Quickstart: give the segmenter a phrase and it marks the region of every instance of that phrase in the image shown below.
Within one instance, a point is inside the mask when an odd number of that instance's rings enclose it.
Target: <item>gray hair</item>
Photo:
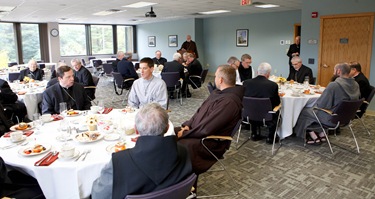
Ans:
[[[302,59],[298,56],[294,56],[291,60],[291,62],[293,62],[302,63]]]
[[[130,59],[128,58],[132,57],[132,53],[128,52],[126,54],[125,52],[124,58],[126,59]]]
[[[343,63],[339,63],[335,65],[336,70],[337,69],[340,69],[341,70],[341,74],[343,75],[347,75],[349,74],[351,69],[350,68],[349,64],[345,62]]]
[[[181,54],[179,53],[174,53],[173,56],[173,60],[179,61],[180,58],[181,60]]]
[[[122,51],[118,51],[117,53],[117,57],[124,56],[125,53]]]
[[[271,73],[272,68],[270,64],[266,62],[262,62],[258,67],[258,75],[266,75]]]
[[[135,120],[135,127],[141,136],[157,136],[162,135],[166,133],[168,129],[168,125],[169,117],[165,109],[164,109],[157,103],[150,103],[142,107],[136,115]]]
[[[72,64],[73,62],[78,64],[81,65],[82,65],[80,60],[77,58],[73,58],[71,61]]]
[[[232,56],[227,60],[227,64],[231,65],[235,63],[237,61],[239,61],[237,57],[233,56]]]

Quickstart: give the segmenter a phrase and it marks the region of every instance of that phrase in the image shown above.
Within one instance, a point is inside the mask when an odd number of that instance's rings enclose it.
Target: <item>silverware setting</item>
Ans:
[[[88,153],[92,150],[88,149],[86,149],[74,160],[77,161],[83,156],[85,157],[81,160],[83,161],[87,155],[87,153]]]
[[[86,152],[85,156],[83,157],[82,161],[84,161],[88,154],[89,153],[91,152],[91,149],[87,149]]]
[[[18,146],[24,146],[28,144],[28,141],[25,141],[21,142],[14,144],[3,147],[0,147],[1,150],[4,150],[12,148]]]
[[[52,157],[53,153],[51,152],[50,152],[40,160],[39,161],[39,162],[34,165],[36,166],[40,166],[40,164],[46,160],[48,158]]]

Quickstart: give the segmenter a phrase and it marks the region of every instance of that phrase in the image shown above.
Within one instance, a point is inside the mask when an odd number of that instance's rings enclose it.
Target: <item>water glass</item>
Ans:
[[[98,100],[99,113],[102,114],[103,113],[105,108],[104,103],[104,101],[100,100],[99,102]]]
[[[66,112],[67,110],[67,103],[66,102],[62,102],[59,104],[60,110],[60,114],[62,114]]]

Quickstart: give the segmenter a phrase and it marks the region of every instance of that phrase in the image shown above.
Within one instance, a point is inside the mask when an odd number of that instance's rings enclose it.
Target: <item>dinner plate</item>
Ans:
[[[74,140],[81,143],[88,143],[95,142],[100,140],[104,137],[103,134],[100,133],[96,131],[85,131],[87,132],[80,133],[75,135],[73,139]],[[90,136],[95,133],[96,135],[97,133],[97,137],[94,139],[90,137]]]
[[[58,156],[59,160],[61,160],[65,161],[73,159],[77,157],[78,157],[78,156],[80,153],[80,151],[76,149],[75,150],[74,155],[69,157],[62,156],[60,152]]]
[[[32,122],[28,123],[26,124],[28,124],[28,128],[22,130],[18,129],[18,126],[20,125],[17,124],[11,127],[10,128],[11,131],[24,131],[31,130],[33,127]]]
[[[46,143],[41,143],[43,144],[39,144],[45,147],[45,150],[42,151],[37,153],[32,152],[29,154],[24,153],[25,150],[31,150],[35,147],[34,146],[30,146],[19,149],[18,154],[22,155],[23,156],[34,156],[46,153],[47,152],[51,149],[51,145]]]
[[[120,135],[115,133],[112,133],[108,134],[104,136],[104,140],[109,141],[114,141],[119,139],[120,137]]]
[[[74,117],[78,116],[82,114],[82,111],[76,110],[73,111],[78,113],[77,114],[69,115],[68,115],[66,111],[65,114],[67,117]]]
[[[296,97],[300,97],[302,95],[298,94],[291,94],[291,96]]]

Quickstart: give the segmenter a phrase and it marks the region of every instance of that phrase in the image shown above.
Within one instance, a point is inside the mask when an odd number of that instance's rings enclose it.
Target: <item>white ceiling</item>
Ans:
[[[270,12],[276,12],[293,10],[297,10],[301,9],[301,0],[252,0],[255,2],[277,4],[281,7],[268,9],[258,8],[251,6],[240,6],[241,0],[141,0],[144,1],[159,3],[153,6],[154,10],[158,17],[154,18],[145,18],[145,13],[150,11],[150,7],[136,8],[125,8],[120,6],[122,6],[137,2],[137,0],[47,0],[0,0],[0,6],[15,6],[16,8],[7,14],[1,16],[1,8],[0,11],[0,20],[12,22],[48,22],[71,23],[104,24],[140,24],[174,20],[192,18],[200,18],[248,14]],[[213,10],[229,10],[232,12],[228,13],[205,16],[195,14],[195,13]],[[111,9],[127,10],[126,11],[105,16],[94,16],[93,13],[104,11]],[[64,21],[62,18],[66,18]]]

